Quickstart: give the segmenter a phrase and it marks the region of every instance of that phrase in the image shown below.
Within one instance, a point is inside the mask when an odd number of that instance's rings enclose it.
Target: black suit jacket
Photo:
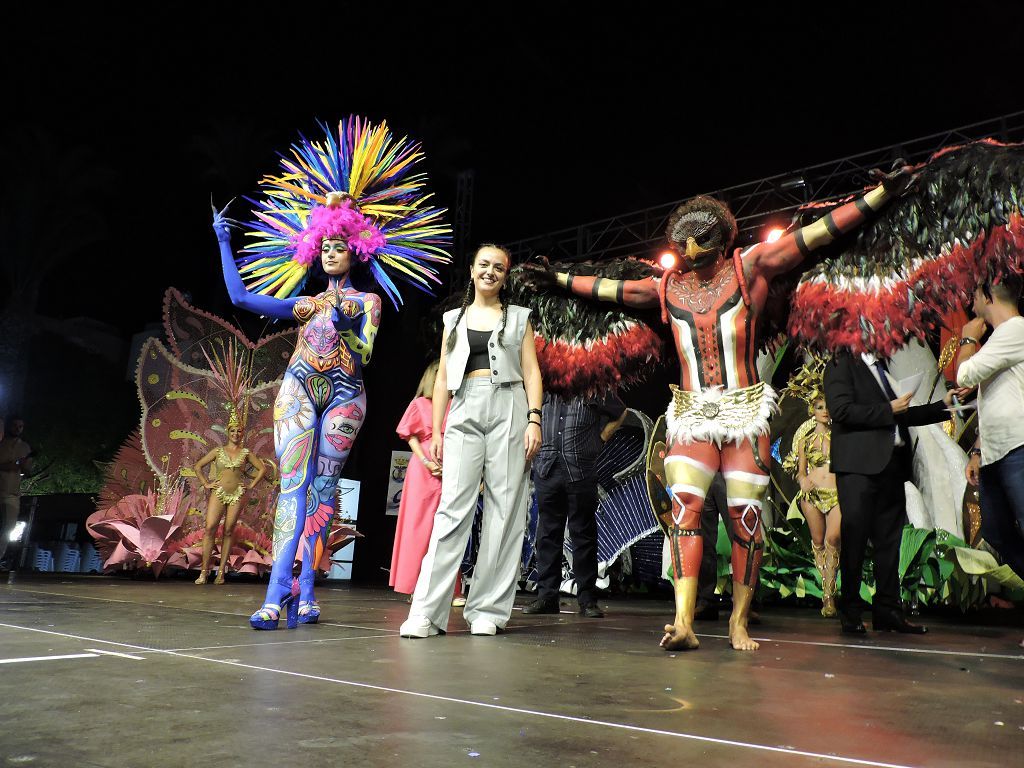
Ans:
[[[824,378],[825,397],[832,422],[831,455],[831,468],[832,472],[871,475],[880,473],[892,459],[894,451],[894,427],[898,426],[908,449],[905,453],[903,472],[908,480],[911,474],[910,439],[906,427],[937,423],[948,419],[949,415],[942,401],[913,407],[898,417],[893,414],[889,398],[882,390],[871,371],[858,354],[840,353],[826,367]]]

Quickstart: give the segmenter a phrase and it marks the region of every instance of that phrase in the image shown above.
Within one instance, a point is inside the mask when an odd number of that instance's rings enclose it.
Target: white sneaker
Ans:
[[[497,630],[497,626],[491,621],[484,619],[478,619],[472,622],[470,629],[472,635],[488,635],[492,636],[496,634]]]
[[[400,632],[400,636],[407,638],[424,638],[439,634],[439,630],[427,617],[415,615],[410,617],[401,625]]]
[[[453,598],[451,605],[454,607],[464,607],[467,602],[467,598],[460,596]]]

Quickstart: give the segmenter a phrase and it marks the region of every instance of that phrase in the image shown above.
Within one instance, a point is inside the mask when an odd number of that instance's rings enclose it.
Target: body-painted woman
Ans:
[[[369,363],[381,317],[381,297],[352,284],[353,270],[370,282],[398,308],[402,301],[395,281],[404,281],[430,294],[430,286],[440,282],[434,265],[449,262],[450,227],[442,222],[444,211],[427,205],[426,176],[415,168],[424,157],[417,143],[394,138],[385,123],[376,125],[352,116],[314,141],[302,138],[281,161],[281,175],[264,177],[245,248],[235,259],[230,248],[230,221],[218,213],[214,218],[226,285],[234,305],[274,319],[297,321],[301,330],[275,403],[275,444],[282,477],[275,519],[272,572],[264,605],[249,620],[255,629],[276,629],[283,608],[289,608],[289,624],[317,622],[321,612],[313,593],[315,570],[323,557],[336,504],[338,482],[345,462],[367,413],[362,370]],[[328,282],[327,290],[311,296],[300,296],[312,266],[319,265]],[[292,571],[296,555],[302,558],[298,601],[292,590]]]
[[[292,566],[297,555],[302,559],[296,620],[315,624],[321,611],[314,597],[315,566],[321,560],[336,506],[337,487],[343,467],[365,417],[366,400],[361,369],[369,363],[381,315],[381,297],[354,288],[349,277],[353,261],[348,239],[359,236],[360,216],[349,201],[341,202],[340,197],[332,198],[321,218],[326,222],[319,251],[321,266],[328,280],[327,290],[312,296],[278,299],[247,292],[231,254],[229,227],[219,213],[213,225],[219,240],[226,286],[234,306],[278,319],[293,319],[300,324],[297,346],[289,362],[274,408],[275,447],[281,471],[281,485],[274,525],[272,572],[264,605],[249,620],[256,629],[276,628],[283,605],[292,603]]]

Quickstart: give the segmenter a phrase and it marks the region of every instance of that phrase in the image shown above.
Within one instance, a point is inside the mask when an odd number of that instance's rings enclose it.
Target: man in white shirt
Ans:
[[[973,309],[976,317],[962,327],[956,380],[961,387],[979,387],[978,407],[979,441],[972,450],[966,472],[968,482],[979,485],[983,537],[1019,576],[1024,577],[1024,418],[1024,319],[1018,309],[1022,286],[1022,277],[1009,274],[997,281],[986,281],[975,290]],[[989,326],[994,330],[984,346],[980,348],[979,341]]]

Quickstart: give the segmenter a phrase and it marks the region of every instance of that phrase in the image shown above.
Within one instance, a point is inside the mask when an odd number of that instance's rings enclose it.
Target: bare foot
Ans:
[[[200,575],[195,581],[195,585],[196,584],[202,585],[207,583],[207,579],[209,574],[209,570],[201,570]]]
[[[729,626],[729,632],[730,644],[733,649],[743,651],[753,651],[759,649],[759,643],[751,639],[748,633],[746,626],[737,621],[730,619]]]
[[[660,642],[660,646],[668,651],[681,650],[693,650],[699,648],[699,642],[691,628],[685,625],[680,625],[666,624],[664,630],[666,633]]]

